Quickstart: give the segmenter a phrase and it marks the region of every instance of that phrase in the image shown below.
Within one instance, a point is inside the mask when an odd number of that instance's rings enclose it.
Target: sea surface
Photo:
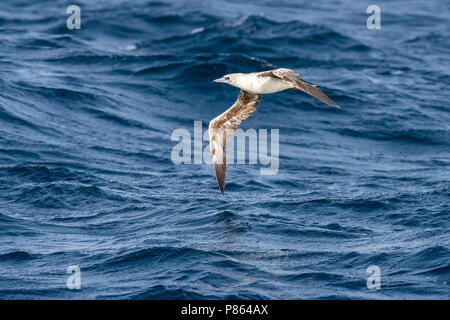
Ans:
[[[450,1],[421,1],[300,1],[296,0],[232,1],[143,1],[99,0],[56,1],[2,0],[0,12],[0,299],[450,299]],[[332,108],[296,90],[264,96],[255,114],[241,125],[241,129],[279,129],[279,169],[276,175],[261,175],[262,164],[228,164],[226,194],[221,196],[210,163],[174,165],[172,133],[177,129],[194,130],[194,121],[202,121],[205,132],[209,121],[233,104],[239,90],[211,81],[227,73],[259,71],[282,67],[295,69],[305,81],[316,84],[343,108]],[[66,8],[74,3],[81,8],[81,29],[68,30]],[[375,4],[381,8],[381,29],[367,29],[367,6]],[[68,289],[68,266],[80,267],[81,289]],[[379,279],[380,289],[369,289],[367,279],[372,286]],[[380,275],[366,272],[373,265]]]

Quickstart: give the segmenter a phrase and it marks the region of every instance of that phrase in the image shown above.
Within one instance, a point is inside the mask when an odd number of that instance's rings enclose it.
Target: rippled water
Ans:
[[[301,299],[306,298],[449,299],[450,243],[449,227],[450,165],[449,111],[450,57],[449,3],[442,1],[380,1],[382,30],[368,30],[366,25],[368,1],[189,1],[76,1],[81,8],[81,30],[66,29],[66,8],[72,1],[1,1],[0,10],[0,299],[95,299],[252,298]],[[195,119],[203,121],[203,128],[235,100],[238,90],[210,82],[224,73],[257,71],[281,67],[296,69],[306,81],[317,84],[343,108],[333,109],[297,91],[264,96],[256,112],[241,128],[280,129],[280,169],[275,176],[260,176],[260,165],[228,165],[226,196],[221,196],[210,165],[176,165],[171,162],[172,130],[182,127],[192,131]],[[72,264],[81,267],[82,290],[68,290],[66,268]],[[381,290],[366,288],[366,267],[377,264],[381,270]]]

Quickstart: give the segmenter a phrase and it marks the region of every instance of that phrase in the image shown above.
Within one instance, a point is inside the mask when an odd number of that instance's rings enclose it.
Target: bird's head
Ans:
[[[244,74],[240,73],[235,73],[231,74],[228,74],[218,79],[212,81],[218,83],[225,83],[235,87],[241,88],[242,83]]]

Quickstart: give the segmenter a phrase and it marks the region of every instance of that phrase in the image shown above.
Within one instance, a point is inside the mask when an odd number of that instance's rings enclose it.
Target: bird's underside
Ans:
[[[262,82],[263,85],[258,87],[262,94],[251,93],[241,89],[238,98],[231,107],[209,122],[210,150],[212,157],[216,179],[219,187],[222,194],[224,195],[226,171],[226,144],[229,139],[232,138],[237,127],[255,111],[259,102],[266,90],[268,93],[275,92],[270,88],[265,88],[263,83],[269,83],[265,80],[275,81],[282,81],[281,87],[286,89],[281,89],[276,91],[281,91],[287,89],[301,90],[321,101],[332,106],[338,107],[338,105],[328,97],[319,89],[314,86],[301,81],[299,75],[290,69],[277,69],[251,74],[257,80],[254,82]]]
[[[301,80],[300,79],[300,75],[292,70],[288,69],[281,68],[281,69],[270,70],[268,71],[256,73],[257,77],[272,77],[278,79],[283,82],[290,84],[292,87],[289,89],[300,90],[329,105],[340,108],[339,106],[324,93],[314,85],[309,84]]]

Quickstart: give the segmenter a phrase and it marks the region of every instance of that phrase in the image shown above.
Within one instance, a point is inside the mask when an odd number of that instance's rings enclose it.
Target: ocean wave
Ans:
[[[446,20],[439,0],[409,3],[407,12],[395,3],[396,14],[383,11],[381,30],[367,30],[361,9],[346,0],[338,0],[339,7],[323,3],[312,6],[289,0],[278,3],[231,3],[221,0],[186,3],[179,1],[81,1],[82,25],[80,30],[67,30],[64,1],[35,2],[4,0],[0,17],[0,231],[1,299],[367,299],[448,298],[449,242],[449,186],[448,83],[448,30],[443,27]],[[298,90],[263,96],[256,113],[241,125],[241,129],[279,129],[279,167],[276,176],[260,176],[261,165],[238,165],[228,161],[225,197],[219,192],[212,167],[206,163],[175,165],[170,156],[177,141],[170,141],[173,130],[184,129],[190,133],[190,147],[193,152],[194,121],[202,120],[204,132],[209,122],[234,102],[239,90],[210,82],[226,73],[264,71],[282,67],[294,69],[306,81],[316,85],[342,107],[332,109]],[[82,271],[82,290],[75,292],[65,287],[68,265],[79,265]],[[382,290],[369,291],[366,287],[368,265],[379,265],[382,275]]]
[[[29,253],[25,251],[13,251],[15,252],[3,253],[5,254],[0,254],[0,261],[3,262],[8,262],[23,261],[37,259],[39,258],[39,255],[34,255]]]

